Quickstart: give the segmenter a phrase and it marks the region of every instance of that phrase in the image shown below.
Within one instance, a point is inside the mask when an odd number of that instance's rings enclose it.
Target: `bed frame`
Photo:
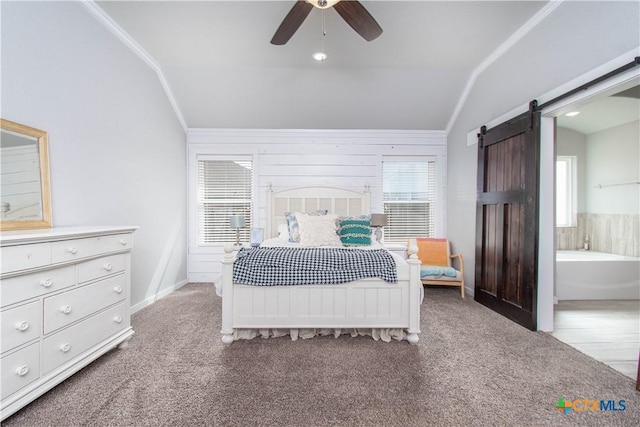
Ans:
[[[419,275],[420,263],[417,257],[417,247],[411,247],[407,265],[398,265],[398,283],[391,284],[379,279],[364,279],[340,285],[257,286],[232,284],[235,249],[227,245],[222,268],[222,340],[226,345],[234,342],[234,329],[338,328],[342,329],[363,328],[400,328],[405,330],[407,342],[417,344],[420,331],[420,312],[423,290]],[[275,192],[269,187],[267,193],[267,236],[273,237],[279,224],[286,222],[284,212],[295,211],[306,212],[318,209],[326,209],[338,215],[358,215],[370,213],[370,193],[368,185],[363,192],[327,187],[304,187]]]

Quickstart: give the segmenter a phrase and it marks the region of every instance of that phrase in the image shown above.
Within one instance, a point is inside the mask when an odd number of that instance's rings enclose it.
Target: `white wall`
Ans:
[[[587,159],[586,165],[587,173],[585,182],[587,203],[586,212],[595,213],[638,214],[640,209],[640,186],[636,185],[613,186],[600,189],[594,188],[600,184],[613,184],[640,180],[640,120],[587,135],[586,141]]]
[[[640,180],[640,120],[586,135],[570,129],[562,128],[557,128],[557,136],[556,155],[576,156],[578,161],[578,212],[584,212],[600,214],[614,213],[619,214],[637,214],[640,206],[639,189],[637,185],[612,186],[601,189],[595,188],[600,184],[614,184]]]
[[[132,305],[139,307],[186,279],[186,162],[185,135],[154,72],[91,16],[85,8],[76,2],[2,2],[2,70],[2,117],[49,132],[53,226],[96,225],[136,225],[141,228],[135,233],[135,245],[132,255]]]
[[[368,183],[371,188],[371,212],[382,212],[382,189],[381,164],[383,156],[435,156],[438,163],[438,174],[443,177],[441,184],[436,190],[442,209],[442,215],[436,220],[438,235],[444,236],[446,215],[445,195],[446,138],[444,132],[412,131],[397,131],[303,130],[233,130],[193,129],[188,133],[190,171],[189,186],[191,192],[189,201],[190,221],[190,236],[188,273],[189,281],[215,281],[220,277],[223,246],[199,248],[195,234],[197,202],[195,197],[196,181],[196,156],[200,154],[223,155],[253,155],[256,178],[255,211],[254,223],[259,227],[266,228],[266,193],[269,182],[275,191],[302,186],[330,186],[362,191]]]
[[[467,133],[502,115],[517,109],[523,112],[528,102],[549,92],[603,64],[639,47],[638,29],[640,25],[640,4],[636,2],[564,2],[541,23],[520,40],[506,53],[480,74],[448,137],[447,163],[448,177],[448,204],[447,233],[452,242],[464,256],[468,266],[465,270],[467,283],[474,284],[475,262],[475,238],[477,145],[467,146]],[[547,200],[553,199],[554,189],[546,187],[541,188],[541,197]],[[553,236],[554,231],[551,222],[548,229],[541,229],[540,233]],[[543,264],[540,269],[553,271],[552,258],[549,265]],[[634,59],[630,55],[628,63]]]

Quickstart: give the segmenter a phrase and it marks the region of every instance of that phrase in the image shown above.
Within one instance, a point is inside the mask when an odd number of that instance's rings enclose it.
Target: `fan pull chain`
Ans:
[[[322,11],[322,27],[321,46],[321,50],[317,52],[316,52],[312,55],[314,59],[321,62],[325,60],[327,56],[325,52],[324,51],[324,39],[326,35],[325,18],[325,14],[323,9]]]
[[[321,46],[323,53],[324,51],[324,39],[326,35],[325,18],[325,11],[323,8],[322,13],[322,31]]]

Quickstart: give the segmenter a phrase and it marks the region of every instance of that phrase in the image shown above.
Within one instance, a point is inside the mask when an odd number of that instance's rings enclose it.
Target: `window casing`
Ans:
[[[556,227],[577,227],[577,158],[574,156],[557,156],[556,161]]]
[[[384,212],[387,216],[387,225],[384,229],[384,240],[390,242],[403,242],[416,237],[433,237],[436,233],[437,214],[436,191],[436,163],[435,158],[426,157],[406,158],[399,158],[385,157],[382,164],[383,204]]]
[[[199,156],[197,162],[197,202],[198,206],[197,217],[198,224],[197,235],[198,246],[208,246],[236,242],[236,230],[230,227],[230,216],[235,215],[244,215],[245,227],[239,230],[240,242],[248,242],[252,223],[253,201],[252,193],[253,181],[253,163],[250,157],[230,159],[218,159],[205,156]]]

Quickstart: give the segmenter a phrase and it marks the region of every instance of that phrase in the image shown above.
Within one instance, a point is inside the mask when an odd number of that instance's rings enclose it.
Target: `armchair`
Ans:
[[[431,238],[415,238],[415,246],[418,250],[417,256],[421,263],[421,280],[423,285],[455,286],[460,287],[461,297],[464,298],[464,264],[462,254],[451,254],[450,243],[447,239]],[[454,267],[452,261],[457,260],[457,269]]]

